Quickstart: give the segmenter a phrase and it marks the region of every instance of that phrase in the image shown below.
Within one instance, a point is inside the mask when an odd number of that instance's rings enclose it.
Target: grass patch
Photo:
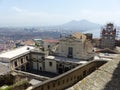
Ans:
[[[9,86],[5,88],[0,88],[0,90],[12,90],[14,88],[11,86]]]
[[[22,80],[12,85],[5,87],[6,88],[0,87],[0,90],[13,90],[13,88],[18,87],[22,85],[25,85],[26,84],[27,86],[28,82],[27,80]]]

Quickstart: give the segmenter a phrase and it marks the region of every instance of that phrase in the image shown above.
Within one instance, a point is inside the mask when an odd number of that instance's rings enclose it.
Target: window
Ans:
[[[58,80],[58,85],[60,85],[60,82]]]
[[[74,79],[76,79],[76,76],[74,76]]]
[[[43,60],[45,60],[45,58],[43,57],[40,58]]]
[[[73,58],[73,48],[72,47],[68,47],[68,58]]]
[[[75,68],[75,66],[72,67]]]
[[[42,86],[41,89],[42,90],[44,90]]]
[[[110,39],[113,39],[113,37],[110,37]]]
[[[21,63],[23,63],[23,58],[21,58]]]
[[[28,60],[28,56],[26,56],[26,60]]]
[[[103,37],[106,39],[107,39],[107,37]]]
[[[52,46],[48,45],[48,49],[49,48]]]
[[[63,83],[64,85],[64,81],[63,79]]]
[[[82,78],[82,76],[79,76],[80,81]]]
[[[49,84],[48,86],[48,90],[50,88]]]
[[[107,32],[104,34],[109,34]]]
[[[52,66],[52,62],[49,62],[49,66]]]
[[[86,76],[87,72],[86,74],[86,70],[84,71],[83,72],[83,76]]]
[[[17,65],[17,61],[14,62],[15,68]]]
[[[66,82],[68,82],[70,80],[67,78]]]
[[[55,87],[55,83],[53,83],[53,87]]]
[[[42,69],[42,67],[40,67],[40,72]]]

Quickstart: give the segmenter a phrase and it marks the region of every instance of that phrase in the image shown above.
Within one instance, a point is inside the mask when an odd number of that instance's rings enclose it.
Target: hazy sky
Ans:
[[[93,22],[102,23],[113,22],[116,24],[120,25],[120,0],[0,0],[0,26],[8,26],[10,25],[15,26],[15,25],[19,26],[26,25],[55,25],[65,23],[72,20],[78,20],[85,19],[89,20]]]

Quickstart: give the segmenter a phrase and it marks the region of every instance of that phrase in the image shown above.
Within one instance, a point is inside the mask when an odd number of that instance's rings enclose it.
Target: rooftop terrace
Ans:
[[[24,47],[17,48],[10,51],[5,52],[0,54],[0,58],[5,58],[10,59],[20,55],[24,53],[28,53],[29,51],[34,49],[34,47],[30,46],[22,46]]]

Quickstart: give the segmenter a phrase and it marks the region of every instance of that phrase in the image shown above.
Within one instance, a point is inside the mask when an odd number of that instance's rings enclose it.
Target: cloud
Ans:
[[[85,19],[95,22],[105,24],[103,23],[109,22],[113,22],[118,24],[119,22],[120,14],[119,10],[114,10],[114,14],[112,11],[101,10],[103,11],[98,10],[84,9],[81,10],[74,13],[54,13],[38,11],[39,12],[31,11],[30,11],[26,9],[24,9],[14,6],[15,7],[11,7],[14,12],[13,14],[13,12],[8,16],[9,15],[5,15],[1,17],[0,16],[0,21],[4,22],[5,23],[10,23],[12,26],[12,24],[23,25],[53,25],[62,24],[71,20],[78,20]]]
[[[15,6],[11,8],[13,9],[12,10],[16,11],[17,12],[23,12],[24,10]]]

